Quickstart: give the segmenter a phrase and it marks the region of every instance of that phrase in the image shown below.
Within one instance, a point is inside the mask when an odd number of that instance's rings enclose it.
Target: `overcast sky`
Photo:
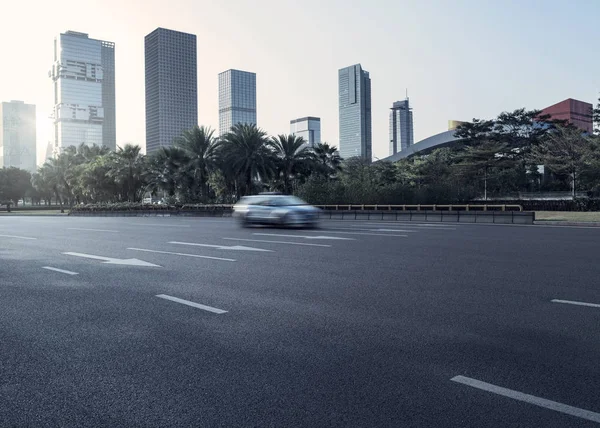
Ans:
[[[257,73],[258,125],[271,134],[288,133],[290,119],[310,115],[322,118],[322,139],[338,145],[337,69],[360,62],[372,78],[373,156],[384,157],[388,154],[388,112],[392,102],[403,98],[407,88],[414,111],[415,142],[446,129],[448,119],[468,120],[474,117],[491,118],[504,111],[521,107],[542,108],[570,97],[595,103],[600,89],[600,0],[553,1],[519,0],[373,0],[368,2],[352,0],[91,0],[77,2],[37,0],[4,1],[0,29],[0,101],[21,100],[38,105],[38,145],[51,139],[50,115],[53,97],[51,82],[47,74],[52,62],[53,38],[62,31],[73,30],[116,43],[117,144],[132,142],[145,146],[144,79],[144,36],[159,26],[197,34],[198,66],[199,123],[218,128],[217,74],[232,67]]]

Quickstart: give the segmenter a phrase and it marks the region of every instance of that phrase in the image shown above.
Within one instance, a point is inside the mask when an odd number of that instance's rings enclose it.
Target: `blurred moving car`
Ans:
[[[237,219],[241,225],[245,227],[253,224],[263,224],[289,226],[289,227],[302,226],[316,227],[318,224],[320,210],[297,197],[293,196],[274,193],[261,193],[263,194],[242,197],[233,207],[233,217]]]

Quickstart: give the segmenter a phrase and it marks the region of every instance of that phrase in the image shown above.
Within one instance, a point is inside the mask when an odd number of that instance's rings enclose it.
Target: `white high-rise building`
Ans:
[[[36,160],[36,105],[25,104],[23,101],[12,101],[0,103],[0,168],[5,167],[14,167],[26,170],[30,172],[35,172],[37,167]]]
[[[413,113],[410,107],[408,96],[405,100],[394,102],[389,115],[389,156],[406,149],[410,146],[414,144],[413,119]]]
[[[54,62],[50,73],[54,86],[54,123],[55,127],[54,144],[55,153],[69,146],[77,146],[81,144],[105,146],[112,150],[116,150],[115,62],[114,43],[89,38],[88,34],[71,31],[67,31],[56,38],[54,42]]]
[[[256,92],[256,73],[230,69],[219,74],[218,78],[219,90],[219,133],[221,136],[227,133],[234,125],[239,123],[252,124],[257,125]]]
[[[308,147],[313,147],[321,143],[321,127],[320,118],[316,117],[309,117],[311,116],[292,120],[290,122],[290,134],[301,137],[306,141]]]

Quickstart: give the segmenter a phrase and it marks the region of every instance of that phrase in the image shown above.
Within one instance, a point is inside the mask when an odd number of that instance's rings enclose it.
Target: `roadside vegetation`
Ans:
[[[172,145],[147,156],[142,154],[139,146],[125,145],[113,153],[104,147],[84,145],[67,148],[55,158],[49,160],[33,174],[14,168],[0,168],[0,204],[15,206],[20,199],[29,198],[35,205],[43,201],[65,207],[84,204],[140,203],[152,197],[166,204],[226,204],[235,202],[240,196],[265,191],[277,191],[295,194],[315,204],[431,204],[478,202],[501,199],[518,201],[523,193],[562,192],[572,197],[570,209],[587,210],[598,209],[600,192],[600,136],[588,135],[565,123],[540,116],[540,112],[522,109],[503,114],[492,120],[476,119],[458,128],[456,134],[464,142],[451,148],[441,148],[422,156],[415,156],[395,163],[379,162],[372,163],[360,158],[341,159],[335,146],[325,143],[309,148],[302,139],[291,135],[270,136],[254,125],[238,124],[223,138],[216,138],[212,129],[201,126],[186,131]],[[600,120],[600,101],[593,113],[596,120]]]

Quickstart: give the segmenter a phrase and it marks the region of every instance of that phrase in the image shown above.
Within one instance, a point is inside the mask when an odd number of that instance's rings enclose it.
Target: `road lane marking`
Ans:
[[[456,376],[450,380],[459,383],[489,392],[516,400],[524,402],[548,409],[563,413],[591,421],[600,423],[600,413],[593,412],[588,410],[578,408],[557,402],[516,391],[494,385],[474,379],[462,376]]]
[[[45,266],[46,267],[41,267],[44,269],[57,272],[62,273],[69,275],[78,275],[78,273],[66,270],[56,268]]]
[[[147,262],[137,259],[120,259],[102,256],[93,255],[81,253],[71,252],[65,252],[62,254],[78,257],[91,259],[95,260],[99,260],[106,264],[125,265],[131,266],[154,267],[161,267],[161,266]]]
[[[27,240],[35,240],[38,238],[28,237],[19,236],[9,235],[0,235],[0,237],[16,239]]]
[[[325,247],[331,247],[331,245],[321,244],[306,243],[292,242],[282,241],[260,240],[247,239],[237,238],[222,238],[225,240],[233,240],[249,242],[269,243],[280,244],[284,244],[304,246]]]
[[[94,229],[80,228],[67,228],[67,230],[87,231],[100,232],[115,233],[119,233],[119,231],[115,230]]]
[[[160,294],[161,295],[156,295],[156,297],[167,300],[182,304],[200,309],[211,312],[217,314],[223,314],[229,312],[224,310],[200,304],[182,299],[174,297],[168,295]]]
[[[163,224],[143,223],[127,223],[128,225],[139,226],[147,226],[166,227],[170,227],[189,228],[192,226],[190,225],[173,225]]]
[[[335,234],[345,234],[358,235],[375,236],[396,237],[408,237],[408,235],[396,234],[379,234],[375,233],[359,232],[346,232],[340,231],[324,230],[328,233]],[[321,233],[323,232],[315,231],[308,231],[307,232],[317,233]]]
[[[600,304],[588,303],[584,302],[572,301],[566,300],[554,299],[550,301],[554,303],[559,303],[575,305],[582,306],[598,308],[600,308]]]
[[[182,242],[174,241],[170,241],[169,244],[181,245],[192,246],[205,247],[219,249],[223,250],[246,251],[269,252],[273,252],[273,250],[262,249],[260,248],[250,247],[238,245],[233,246],[213,245],[196,243]]]
[[[325,240],[323,239],[334,240],[356,240],[352,238],[333,237],[329,236],[309,236],[299,235],[287,234],[265,233],[253,233],[253,235],[262,236],[288,237],[295,238],[314,239],[318,239]]]
[[[163,254],[182,256],[189,257],[207,259],[215,260],[233,262],[237,261],[234,259],[214,257],[208,256],[204,256],[193,254],[182,253],[165,251],[154,250],[137,248],[127,248],[128,250],[145,252]]]
[[[418,233],[421,231],[417,230],[395,229],[384,229],[362,228],[349,228],[339,227],[335,226],[335,228],[330,230],[341,231],[357,231],[380,232],[391,232],[414,233]],[[325,229],[325,231],[329,231],[329,229]]]

